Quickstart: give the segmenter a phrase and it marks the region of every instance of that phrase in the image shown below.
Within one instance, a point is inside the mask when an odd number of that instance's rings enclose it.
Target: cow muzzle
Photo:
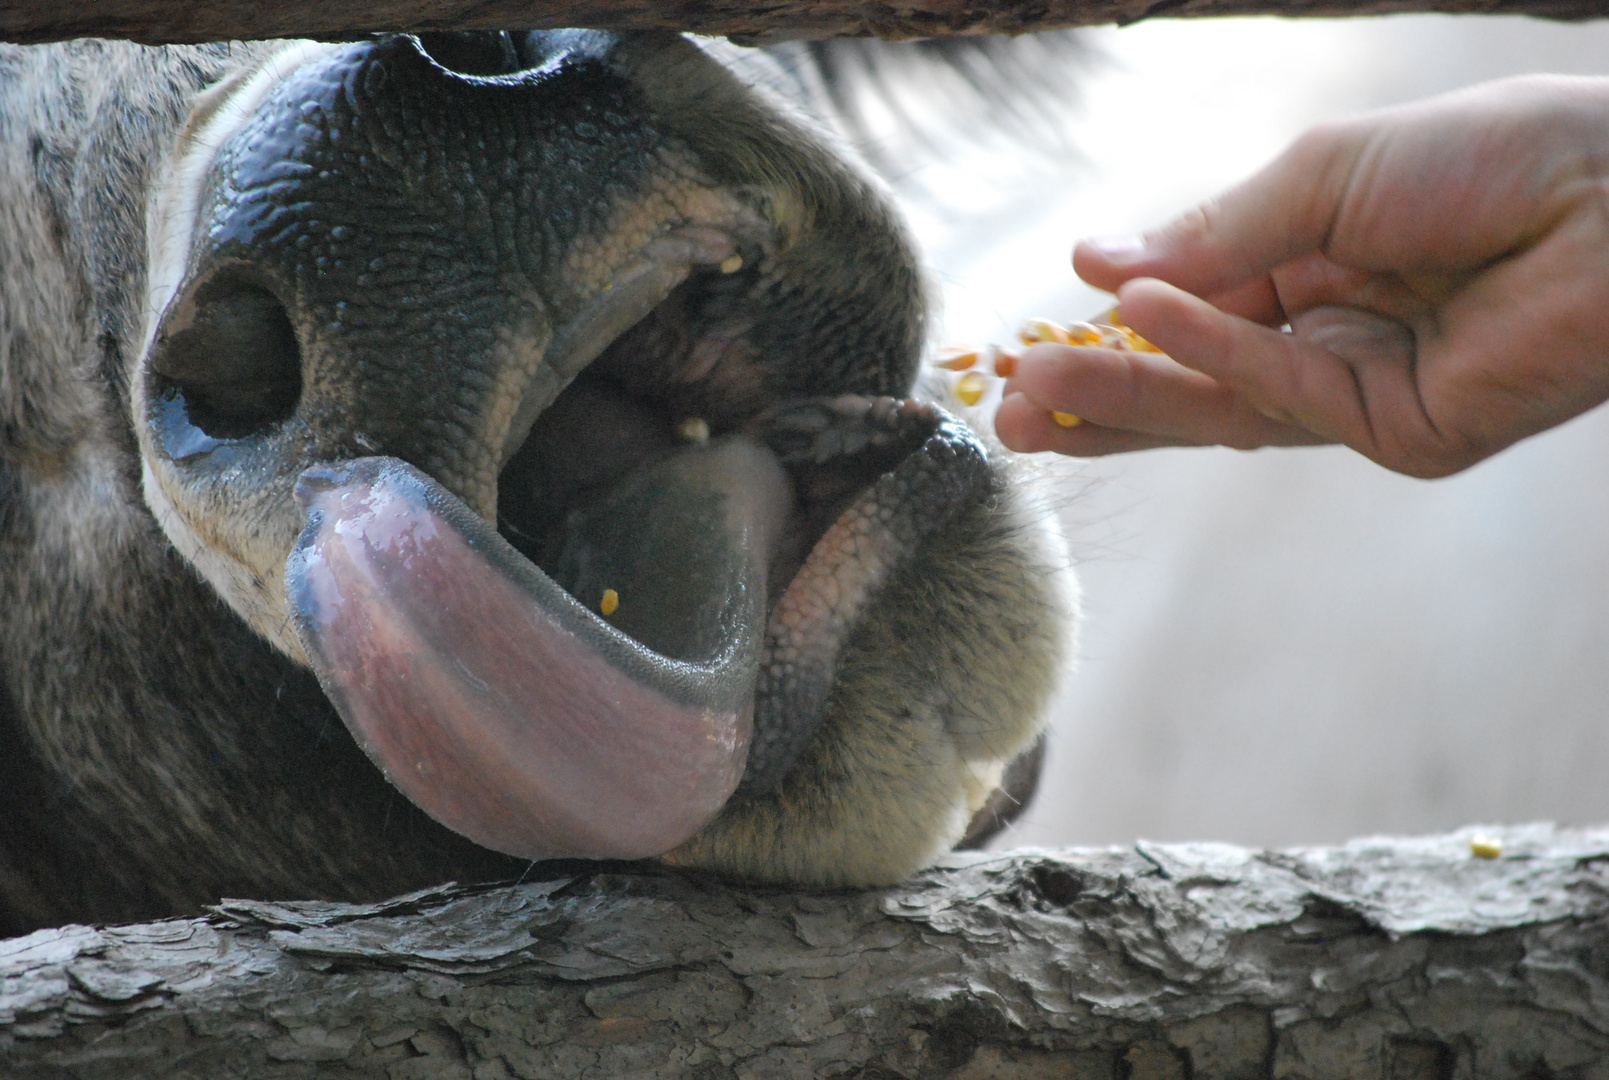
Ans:
[[[932,407],[905,401],[921,337],[921,296],[908,247],[875,195],[677,39],[565,34],[390,38],[346,46],[294,45],[204,103],[152,212],[153,313],[134,393],[149,505],[173,542],[262,636],[314,670],[354,736],[393,783],[436,819],[488,848],[527,857],[660,855],[694,835],[736,791],[775,786],[815,731],[842,646],[883,582],[933,533],[993,490],[987,457],[966,429]]]

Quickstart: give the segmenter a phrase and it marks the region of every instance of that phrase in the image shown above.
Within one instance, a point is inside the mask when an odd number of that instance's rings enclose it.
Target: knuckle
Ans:
[[[1488,454],[1473,439],[1460,435],[1446,435],[1427,431],[1423,436],[1397,446],[1380,458],[1381,464],[1395,471],[1421,479],[1440,479],[1459,473],[1483,459]]]

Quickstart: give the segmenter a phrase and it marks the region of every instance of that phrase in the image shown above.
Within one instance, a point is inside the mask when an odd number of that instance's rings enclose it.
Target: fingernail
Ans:
[[[1133,262],[1143,257],[1146,251],[1146,244],[1142,236],[1115,236],[1085,239],[1082,244],[1107,261],[1116,263]]]

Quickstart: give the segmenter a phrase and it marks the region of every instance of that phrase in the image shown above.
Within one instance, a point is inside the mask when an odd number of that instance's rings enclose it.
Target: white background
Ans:
[[[1335,841],[1363,833],[1432,831],[1474,822],[1609,822],[1609,415],[1601,409],[1453,479],[1426,483],[1392,475],[1344,450],[1170,450],[1046,466],[1086,592],[1080,667],[1057,704],[1052,749],[1039,801],[1006,843],[1059,844],[1208,839],[1274,846]],[[1410,16],[1348,21],[1206,20],[1098,30],[1073,130],[1084,160],[1026,161],[960,146],[950,161],[917,169],[905,180],[939,194],[912,214],[943,287],[947,340],[1005,341],[1024,315],[1085,318],[1106,305],[1071,275],[1067,255],[1073,238],[1145,229],[1254,170],[1311,122],[1522,71],[1609,73],[1609,24],[1574,26],[1508,18]]]

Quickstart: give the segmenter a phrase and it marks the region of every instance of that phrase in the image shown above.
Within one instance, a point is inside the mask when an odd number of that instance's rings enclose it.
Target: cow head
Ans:
[[[150,169],[143,268],[124,375],[144,502],[167,539],[238,617],[294,664],[310,666],[354,737],[391,782],[436,820],[481,845],[519,857],[650,856],[762,878],[827,883],[890,882],[957,841],[1034,737],[1064,648],[1069,601],[1054,535],[966,425],[912,396],[925,329],[922,276],[888,199],[825,134],[765,85],[763,62],[729,46],[672,36],[561,31],[250,46],[192,101],[174,144]]]

